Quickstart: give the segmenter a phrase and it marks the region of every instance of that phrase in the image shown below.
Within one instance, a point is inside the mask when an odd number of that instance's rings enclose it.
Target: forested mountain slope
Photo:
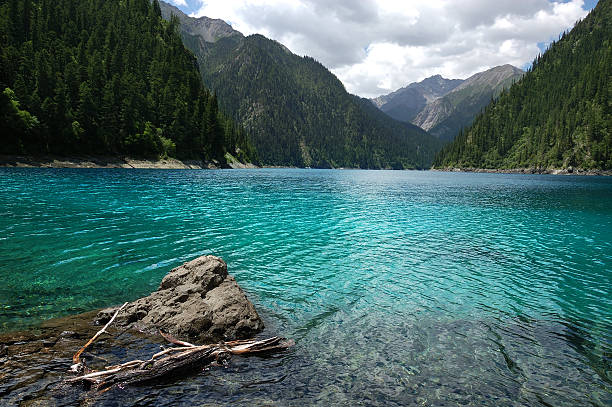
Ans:
[[[479,116],[454,142],[443,149],[435,160],[435,167],[518,168],[566,168],[570,167],[612,169],[612,102],[610,98],[612,91],[612,0],[601,0],[590,14],[556,42],[540,57],[535,60],[532,67],[522,80],[506,91]]]
[[[0,2],[0,130],[2,137],[0,152],[12,154],[76,154],[152,156],[169,155],[183,158],[222,159],[226,151],[239,154],[244,160],[253,154],[245,133],[218,110],[217,98],[203,86],[195,58],[183,45],[178,32],[178,21],[165,22],[162,18],[158,0],[10,0]]]
[[[191,27],[197,23],[193,21],[183,27],[184,43],[196,53],[205,83],[218,94],[221,106],[233,115],[250,133],[261,160],[264,164],[306,167],[413,168],[428,167],[440,145],[438,141],[416,126],[395,121],[380,112],[367,101],[348,94],[341,82],[322,65],[313,59],[295,55],[282,45],[259,35],[244,37],[240,35],[224,35],[203,41],[203,35],[195,36]],[[207,19],[202,24],[217,20]]]

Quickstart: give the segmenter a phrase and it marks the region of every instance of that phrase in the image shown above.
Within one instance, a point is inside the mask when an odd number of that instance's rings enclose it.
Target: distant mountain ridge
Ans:
[[[342,83],[320,63],[309,57],[301,57],[291,53],[284,45],[260,35],[243,36],[218,20],[190,18],[175,8],[163,5],[166,19],[174,13],[178,17],[184,44],[196,55],[204,82],[216,92],[221,108],[229,112],[250,133],[262,164],[305,167],[412,168],[428,168],[441,143],[417,126],[396,121],[379,111],[369,101],[347,93]]]
[[[450,80],[437,75],[426,79],[421,82],[411,84],[390,94],[373,99],[372,102],[384,112],[400,121],[408,121],[426,130],[431,134],[443,141],[451,141],[463,127],[468,126],[482,109],[505,88],[521,78],[525,72],[511,65],[502,65],[476,74],[466,80],[456,79]]]
[[[398,121],[410,122],[430,103],[447,94],[463,83],[463,80],[457,79],[446,79],[439,75],[435,75],[417,83],[413,83],[389,94],[372,99],[372,102],[381,110]]]
[[[430,103],[413,119],[412,123],[428,131],[433,135],[445,141],[451,141],[463,127],[470,125],[479,112],[495,98],[500,94],[502,90],[510,86],[524,75],[524,71],[511,65],[502,65],[476,74],[465,80],[453,90],[442,97]]]

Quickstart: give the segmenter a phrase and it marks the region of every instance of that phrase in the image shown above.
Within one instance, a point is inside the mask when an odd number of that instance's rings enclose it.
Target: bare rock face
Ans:
[[[148,296],[129,303],[118,315],[114,323],[119,326],[129,327],[147,332],[155,333],[159,330],[169,333],[179,339],[200,343],[210,343],[229,340],[249,338],[263,329],[264,325],[252,304],[232,276],[228,275],[226,262],[216,256],[202,256],[170,271],[163,279],[158,290]],[[96,323],[103,324],[110,320],[117,308],[109,308],[99,312],[95,319]]]
[[[176,7],[164,1],[160,1],[162,16],[165,20],[169,21],[173,15],[179,19],[181,31],[191,37],[195,37],[199,38],[206,43],[214,43],[223,38],[235,36],[242,37],[241,33],[235,30],[227,23],[220,19],[213,19],[206,17],[195,18],[187,15]]]

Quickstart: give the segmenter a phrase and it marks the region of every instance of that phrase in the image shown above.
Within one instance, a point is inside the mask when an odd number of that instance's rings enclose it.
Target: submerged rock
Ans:
[[[114,325],[132,328],[147,332],[156,333],[159,329],[180,339],[200,343],[212,343],[218,341],[249,338],[264,329],[264,325],[252,304],[232,276],[228,275],[227,266],[223,260],[214,256],[202,256],[172,270],[163,279],[158,290],[148,296],[129,303],[117,316]],[[95,320],[99,325],[108,322],[118,308],[109,308],[99,312]]]

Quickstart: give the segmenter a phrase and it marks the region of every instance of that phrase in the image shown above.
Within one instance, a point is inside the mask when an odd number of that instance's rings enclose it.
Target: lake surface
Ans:
[[[0,330],[7,331],[32,326],[45,319],[112,305],[151,293],[169,269],[204,253],[221,256],[262,315],[267,326],[264,335],[283,335],[297,341],[293,351],[271,358],[233,358],[228,367],[213,369],[176,383],[147,389],[118,389],[100,396],[99,404],[198,405],[229,403],[240,405],[378,405],[603,406],[612,404],[612,178],[421,172],[304,170],[293,169],[217,171],[90,169],[0,169]]]

